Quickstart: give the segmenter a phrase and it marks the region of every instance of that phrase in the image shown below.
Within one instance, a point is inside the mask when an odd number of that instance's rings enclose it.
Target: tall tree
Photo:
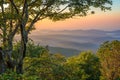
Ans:
[[[97,53],[100,60],[101,66],[101,71],[102,77],[100,77],[104,80],[119,80],[120,78],[120,41],[118,41],[114,40],[116,41],[112,41],[110,42],[108,41],[101,45],[101,46],[98,51],[98,53]]]
[[[17,73],[22,73],[23,61],[26,55],[26,46],[28,39],[28,35],[29,33],[32,29],[34,25],[38,20],[42,20],[43,19],[48,18],[55,21],[58,20],[64,19],[71,18],[74,16],[85,16],[90,12],[92,11],[93,14],[92,8],[93,9],[92,7],[99,8],[103,11],[108,10],[110,10],[110,7],[107,7],[109,3],[111,6],[112,2],[111,0],[0,0],[0,37],[2,38],[3,42],[2,41],[3,47],[3,51],[5,55],[5,56],[2,57],[7,60],[3,60],[8,64],[5,64],[6,67],[14,70],[14,66],[16,69]],[[19,32],[21,36],[21,46],[19,52],[20,56],[18,57],[17,61],[14,61],[11,54],[12,54],[13,50],[13,39],[17,32]]]

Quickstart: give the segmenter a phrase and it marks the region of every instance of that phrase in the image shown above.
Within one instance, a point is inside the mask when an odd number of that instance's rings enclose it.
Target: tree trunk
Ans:
[[[3,51],[1,47],[0,48],[0,74],[5,72],[6,69],[5,64]]]
[[[15,64],[15,63],[12,59],[13,46],[12,42],[13,40],[13,36],[12,34],[10,38],[10,36],[7,38],[3,38],[3,47],[4,45],[3,50],[0,46],[0,73],[3,73],[7,70],[5,69],[9,69],[14,70]]]
[[[8,40],[8,47],[7,45],[8,49],[6,52],[8,54],[6,54],[8,61],[6,61],[7,65],[7,68],[13,70],[14,70],[15,64],[15,63],[12,59],[13,46],[12,40],[13,42],[13,37],[9,37]]]
[[[16,67],[16,72],[19,74],[23,74],[23,60],[19,61],[18,65]]]
[[[15,65],[14,61],[13,61],[11,56],[8,55],[12,53],[8,51],[3,51],[1,47],[0,50],[0,74],[5,72],[7,69],[14,70]],[[6,58],[6,59],[5,60],[5,58]]]
[[[20,59],[18,63],[16,68],[16,72],[19,74],[23,74],[23,61],[25,57],[26,51],[26,44],[24,44],[20,47],[22,48],[20,52],[20,54],[22,54]]]
[[[23,72],[23,61],[26,56],[26,46],[28,38],[28,34],[27,36],[25,29],[25,25],[22,24],[20,27],[21,33],[21,49],[20,53],[21,55],[20,59],[16,68],[16,70],[18,74],[22,74]]]

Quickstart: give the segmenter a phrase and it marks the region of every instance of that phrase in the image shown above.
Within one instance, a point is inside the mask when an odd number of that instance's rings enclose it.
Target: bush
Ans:
[[[7,70],[6,72],[0,75],[0,80],[21,80],[22,79],[22,75],[16,73],[10,70]]]

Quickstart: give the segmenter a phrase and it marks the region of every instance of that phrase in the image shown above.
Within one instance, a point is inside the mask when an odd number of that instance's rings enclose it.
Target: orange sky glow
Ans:
[[[102,11],[96,11],[96,13],[91,15],[89,15],[85,17],[78,17],[80,18],[76,17],[72,18],[73,19],[69,19],[62,21],[52,22],[51,20],[47,19],[40,21],[38,21],[35,25],[36,29],[39,30],[72,30],[81,29],[85,30],[88,29],[92,29],[107,30],[115,30],[120,29],[120,9],[119,11],[120,6],[116,6],[111,10],[113,11],[100,12]]]

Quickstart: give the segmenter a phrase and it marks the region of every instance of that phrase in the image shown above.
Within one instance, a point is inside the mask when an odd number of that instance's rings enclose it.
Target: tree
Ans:
[[[85,52],[81,52],[79,55],[72,57],[69,58],[66,63],[66,66],[68,66],[68,68],[71,68],[70,75],[71,73],[71,79],[69,80],[99,80],[100,74],[100,69],[99,71],[100,67],[99,63],[100,65],[98,57],[94,54],[91,52],[87,51]]]
[[[37,57],[31,57],[33,58],[27,57],[25,58],[24,61],[25,62],[24,67],[25,72],[24,75],[27,76],[35,76],[39,79],[44,80],[57,80],[55,79],[60,80],[64,80],[65,76],[67,76],[66,71],[65,71],[63,66],[62,64],[66,61],[65,57],[59,54],[54,54],[56,55],[47,53],[44,54],[44,52],[41,56]]]
[[[108,41],[103,43],[99,49],[97,53],[98,56],[100,60],[101,66],[101,75],[102,73],[101,79],[108,80],[119,80],[120,78],[120,41],[114,40],[116,41],[110,41],[112,42]]]
[[[7,68],[14,70],[15,67],[17,73],[23,73],[22,68],[23,70],[23,61],[26,56],[26,45],[28,41],[28,35],[33,28],[35,23],[39,20],[41,20],[47,18],[48,18],[55,21],[58,20],[64,19],[71,18],[74,16],[85,16],[91,11],[92,7],[99,8],[104,11],[111,9],[105,4],[112,4],[112,1],[110,0],[0,0],[0,18],[1,16],[0,23],[0,36],[2,39],[3,51],[1,52],[4,52],[5,56],[2,57],[7,60],[4,60],[5,65],[4,70]],[[20,56],[18,59],[18,61],[16,61],[12,58],[13,48],[13,40],[14,36],[18,33],[20,33],[21,37],[21,43],[19,48],[19,52]],[[92,12],[93,14],[93,11]]]

